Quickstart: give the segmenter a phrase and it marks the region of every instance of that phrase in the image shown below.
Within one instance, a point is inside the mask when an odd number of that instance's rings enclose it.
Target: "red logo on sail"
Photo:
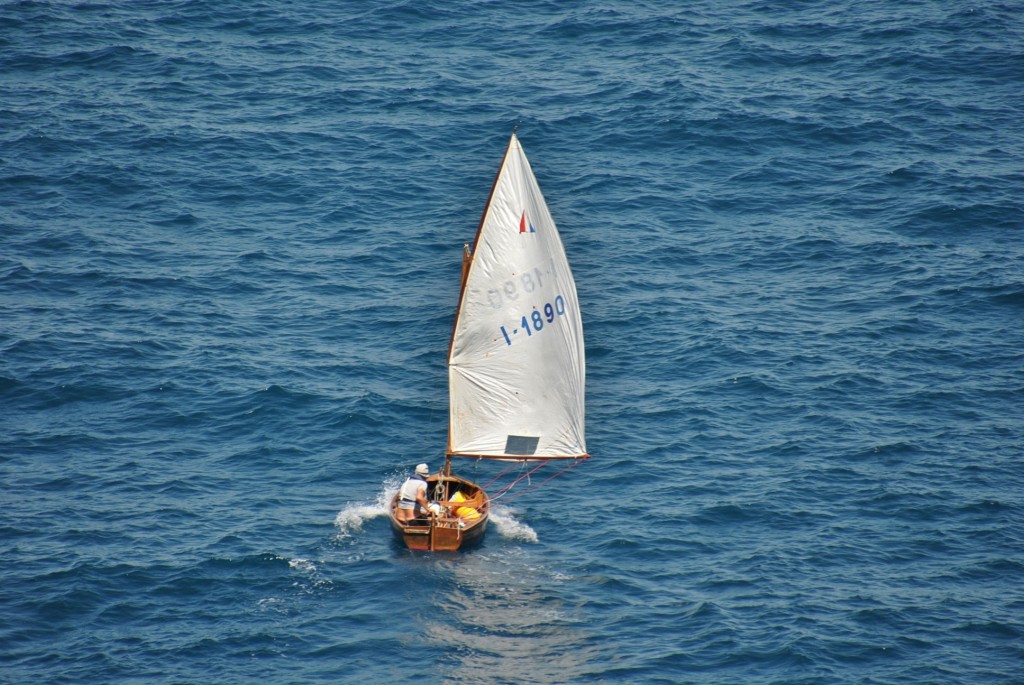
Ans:
[[[525,209],[522,214],[519,229],[519,233],[535,233],[536,229],[528,219],[527,220]]]

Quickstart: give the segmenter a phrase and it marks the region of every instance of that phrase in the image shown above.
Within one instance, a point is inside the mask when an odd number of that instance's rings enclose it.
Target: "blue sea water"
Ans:
[[[0,3],[0,683],[1024,683],[1024,9],[1018,1],[696,2],[184,1],[22,1]],[[509,134],[516,125],[574,265],[588,345],[588,463],[500,506],[482,547],[450,555],[411,554],[392,541],[381,502],[416,462],[442,463],[447,428],[446,351],[457,295],[462,243],[472,238]],[[461,472],[485,482],[497,473],[486,464],[463,463]]]

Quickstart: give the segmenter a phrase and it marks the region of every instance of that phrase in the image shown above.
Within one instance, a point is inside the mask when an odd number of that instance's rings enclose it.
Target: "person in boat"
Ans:
[[[417,518],[434,515],[430,503],[427,499],[427,483],[426,479],[429,474],[429,469],[426,463],[420,463],[415,469],[414,474],[407,479],[400,488],[398,502],[395,514],[398,521],[404,524],[408,524]]]

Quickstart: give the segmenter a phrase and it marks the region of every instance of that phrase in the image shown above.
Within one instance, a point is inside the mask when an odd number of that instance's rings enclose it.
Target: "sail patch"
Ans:
[[[507,438],[504,453],[508,455],[529,456],[535,454],[539,443],[539,437],[508,435]]]
[[[532,223],[527,218],[525,210],[522,212],[519,230],[520,233],[536,233],[536,230]]]

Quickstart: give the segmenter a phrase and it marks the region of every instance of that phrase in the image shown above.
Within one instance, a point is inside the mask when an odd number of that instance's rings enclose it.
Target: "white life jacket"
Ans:
[[[401,500],[412,502],[418,501],[418,495],[421,491],[425,499],[427,482],[421,478],[411,477],[404,482],[400,489],[399,495]]]

